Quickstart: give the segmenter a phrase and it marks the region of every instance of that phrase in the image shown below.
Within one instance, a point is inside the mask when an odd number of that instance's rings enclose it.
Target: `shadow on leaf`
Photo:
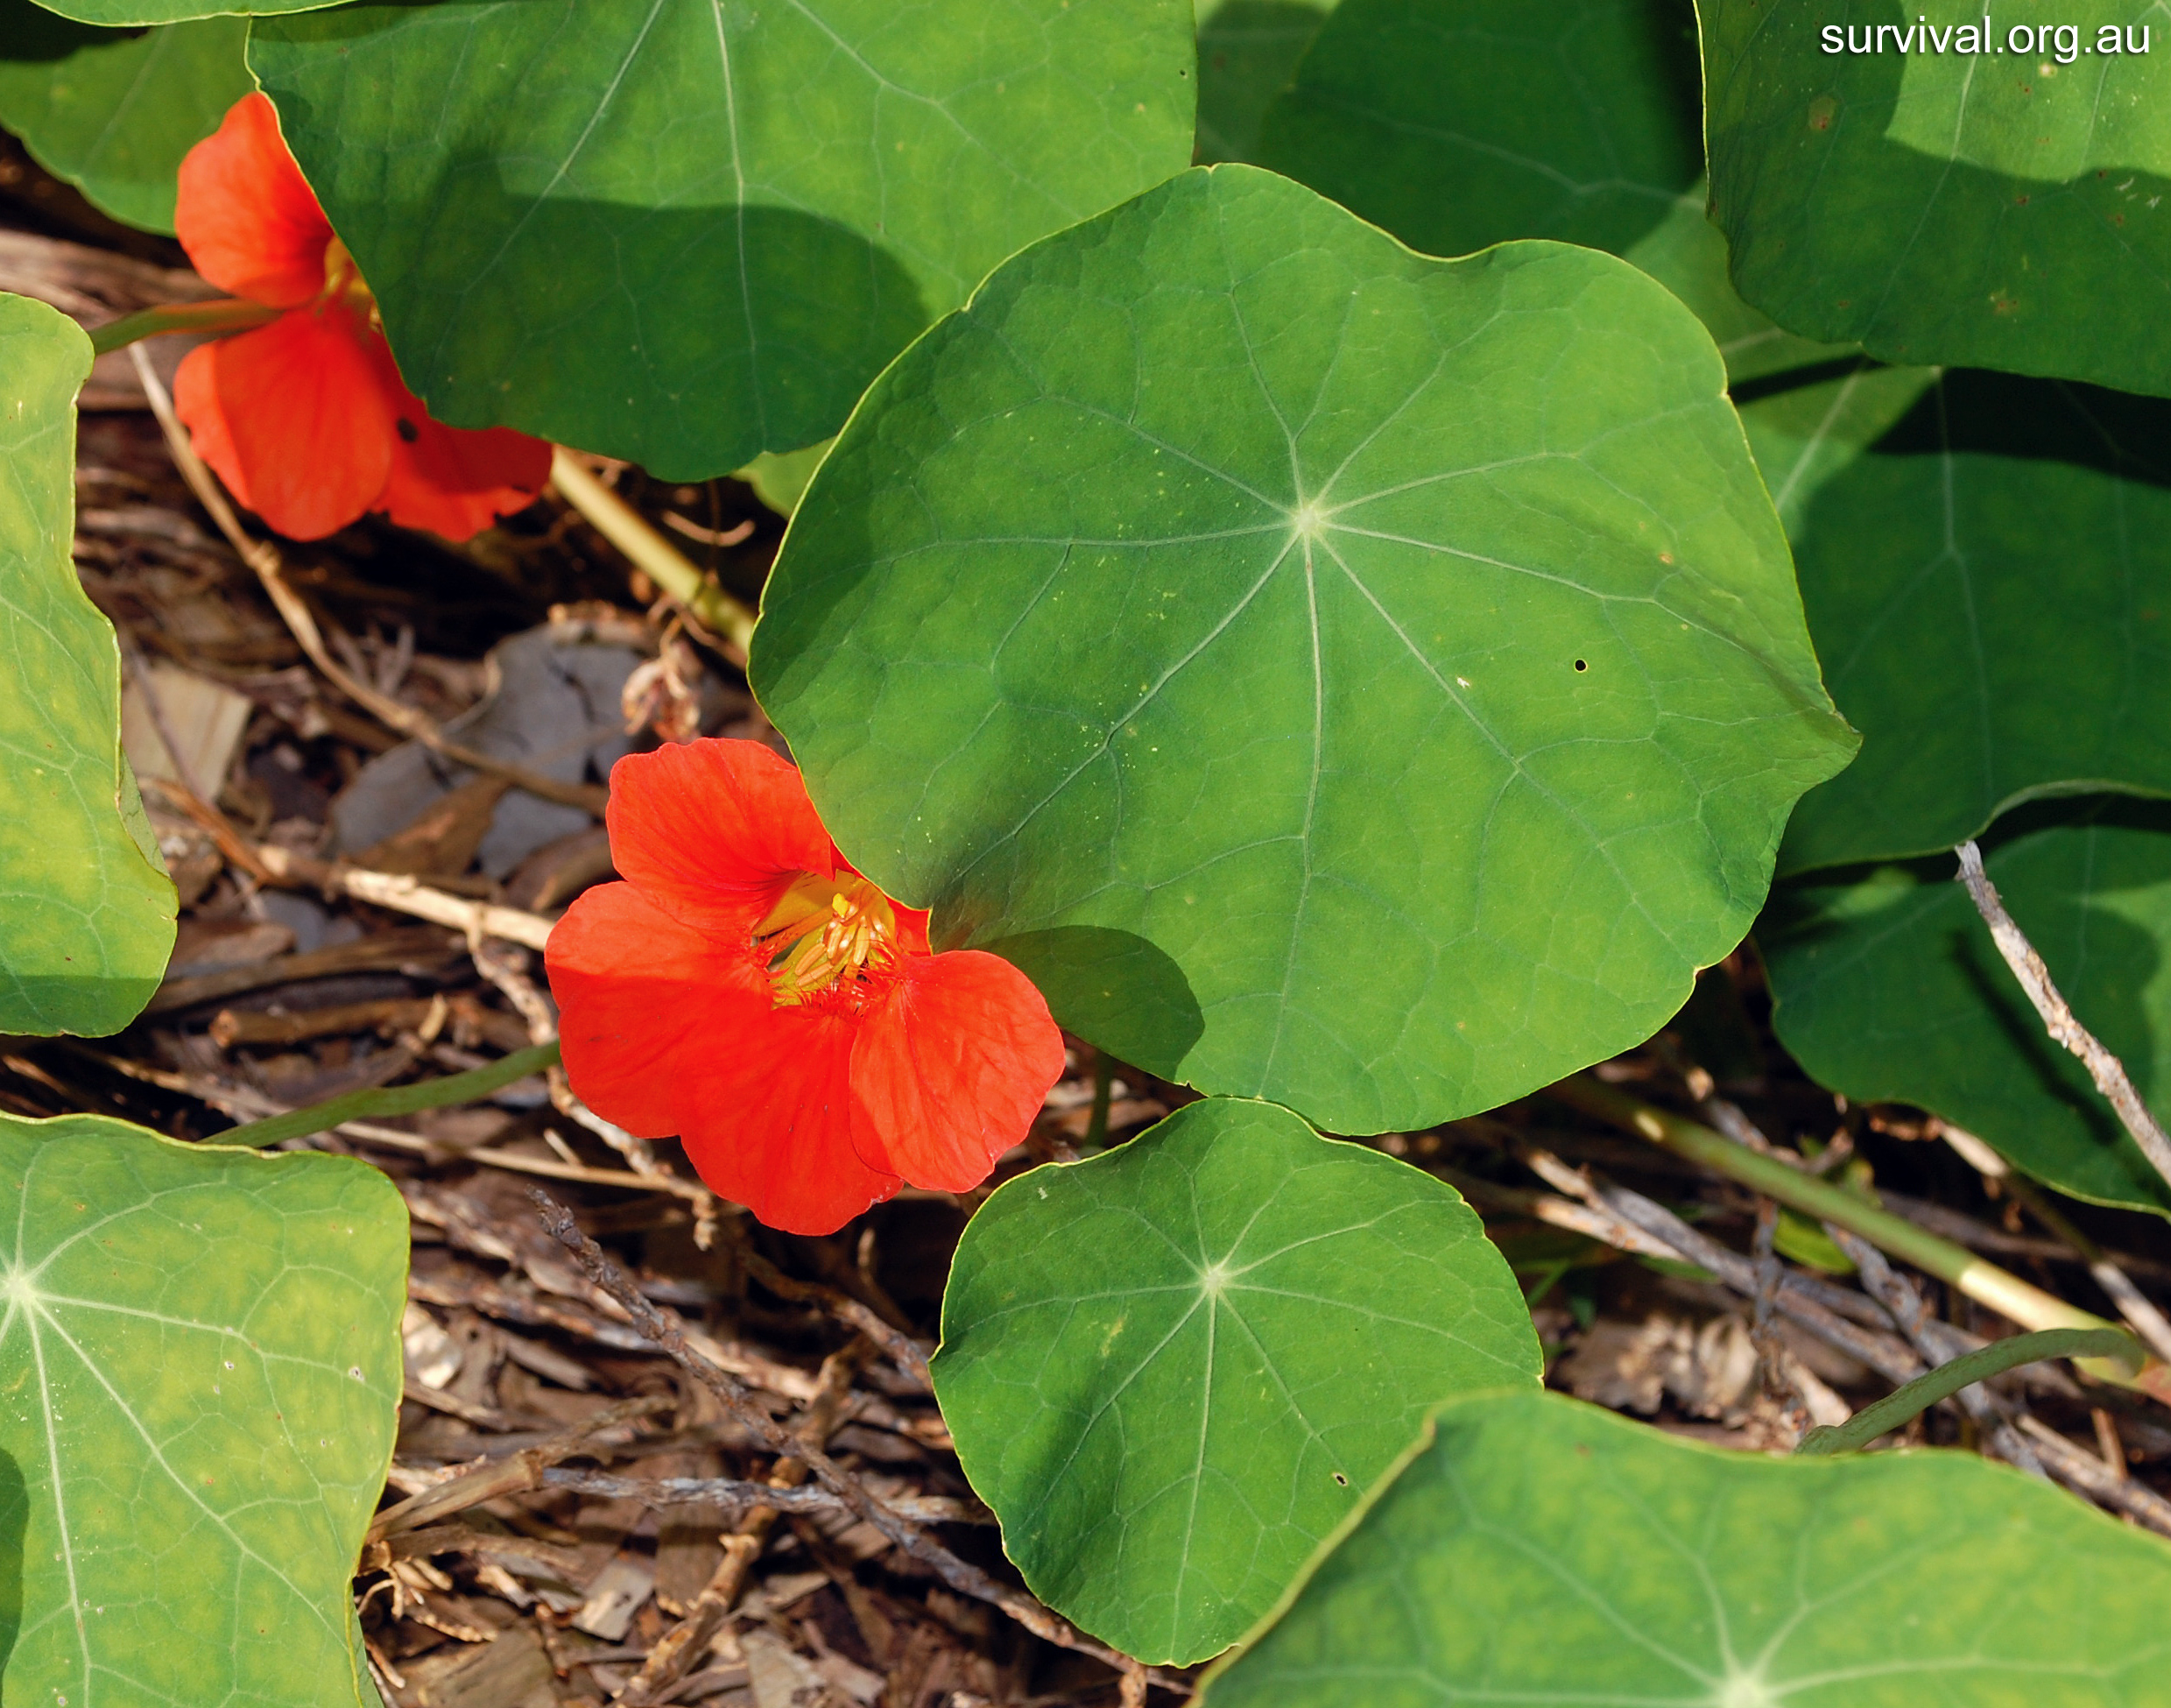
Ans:
[[[1202,1009],[1180,965],[1157,945],[1130,932],[1101,927],[1073,926],[1022,934],[977,945],[1006,959],[1033,979],[1046,998],[1059,1023],[1121,1060],[1167,1078],[1180,1078],[1183,1060],[1204,1032]]]
[[[1858,342],[1887,361],[1990,366],[2164,392],[2171,390],[2171,346],[2156,335],[2171,300],[2171,228],[2153,210],[2171,189],[2171,180],[2133,165],[2135,132],[2094,124],[2071,130],[2069,103],[2143,98],[2129,89],[2093,92],[2124,60],[2091,57],[2062,68],[2047,53],[1825,53],[1815,35],[1826,17],[1803,0],[1774,7],[1727,0],[1706,12],[1704,39],[1714,216],[1730,239],[1732,278],[1743,298],[1790,330],[1820,340]],[[1980,164],[1980,155],[2063,145],[2084,131],[2086,159],[2058,177],[2022,176]],[[1912,28],[1917,9],[1879,0],[1849,12],[1854,28]],[[1993,47],[2005,39],[2002,18],[1992,25]]]

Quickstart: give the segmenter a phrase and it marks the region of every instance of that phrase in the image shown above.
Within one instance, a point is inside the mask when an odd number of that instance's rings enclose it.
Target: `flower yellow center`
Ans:
[[[872,884],[848,873],[833,879],[802,873],[754,931],[755,944],[763,955],[776,1007],[804,1005],[834,990],[852,1001],[863,997],[871,978],[892,968],[898,958],[896,915],[891,901]]]
[[[325,286],[318,300],[319,307],[342,301],[365,319],[373,330],[383,329],[373,293],[364,281],[351,253],[336,236],[328,242],[323,258]]]

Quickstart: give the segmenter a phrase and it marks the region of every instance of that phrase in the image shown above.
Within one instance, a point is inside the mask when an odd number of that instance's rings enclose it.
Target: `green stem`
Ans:
[[[1702,1164],[1813,1217],[1835,1223],[2032,1329],[2109,1327],[2107,1323],[2019,1280],[1953,1242],[1943,1239],[1825,1181],[1738,1144],[1716,1131],[1655,1107],[1586,1076],[1579,1076],[1550,1087],[1550,1096]]]
[[[1089,1152],[1106,1149],[1113,1079],[1113,1061],[1104,1051],[1097,1054],[1094,1097],[1088,1126],[1081,1142],[1081,1151]]]
[[[1825,1456],[1859,1450],[1966,1387],[2027,1363],[2052,1359],[2075,1357],[2120,1359],[2135,1370],[2142,1360],[2141,1347],[2122,1330],[2056,1329],[2005,1337],[1940,1366],[1858,1412],[1843,1424],[1809,1430],[1794,1450],[1800,1456]]]
[[[283,311],[243,299],[222,299],[146,309],[109,322],[90,333],[95,352],[102,355],[154,335],[179,333],[213,334],[242,331],[267,324],[278,318]]]
[[[737,649],[742,660],[751,639],[757,613],[718,587],[631,506],[560,446],[554,452],[551,482],[563,499],[704,626]]]
[[[558,1064],[560,1047],[555,1041],[518,1051],[480,1069],[395,1087],[367,1089],[248,1124],[215,1136],[216,1144],[261,1147],[328,1130],[351,1120],[382,1119],[477,1100],[510,1083]]]
[[[2113,1329],[2107,1320],[2070,1304],[1963,1248],[1867,1203],[1835,1185],[1738,1144],[1716,1131],[1647,1104],[1584,1074],[1554,1084],[1549,1096],[1681,1154],[1806,1214],[1843,1226],[2030,1330]],[[2119,1386],[2137,1387],[2171,1405],[2171,1367],[2152,1359],[2137,1374],[2117,1363],[2091,1359],[2084,1367],[2089,1375]]]

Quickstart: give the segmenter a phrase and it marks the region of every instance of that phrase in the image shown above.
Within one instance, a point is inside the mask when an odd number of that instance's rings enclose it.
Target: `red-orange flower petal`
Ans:
[[[955,1191],[978,1184],[1002,1153],[1022,1139],[1065,1062],[1061,1036],[1039,992],[1015,967],[983,952],[927,953],[925,913],[896,906],[850,872],[818,821],[797,771],[758,744],[708,739],[624,759],[614,771],[609,817],[614,860],[627,881],[585,895],[552,933],[547,958],[573,1085],[604,1115],[650,1137],[676,1131],[703,1178],[773,1226],[823,1233],[894,1192],[902,1180]]]
[[[714,739],[673,745],[620,759],[612,769],[607,820],[616,869],[663,909],[690,923],[744,932],[766,914],[793,876],[805,872],[827,877],[835,871],[833,845],[808,798],[798,771],[770,748],[752,741]]]
[[[675,1135],[679,1120],[673,1061],[698,1050],[705,1032],[733,1030],[745,1006],[760,1000],[749,984],[720,980],[716,943],[660,912],[630,884],[616,883],[592,887],[575,900],[549,935],[546,954],[549,982],[561,1009],[560,1045],[565,1065],[585,1100],[610,1120],[646,1139]]]
[[[862,1021],[851,1055],[852,1086],[865,1120],[856,1134],[861,1156],[871,1166],[891,1169],[916,1185],[949,1191],[966,1191],[985,1179],[997,1157],[1022,1140],[1066,1062],[1061,1036],[1038,988],[1016,967],[990,953],[965,950],[907,957],[885,999],[874,1006]]]
[[[217,131],[189,150],[179,170],[175,225],[180,240],[200,274],[228,293],[276,307],[293,307],[313,301],[325,286],[325,253],[334,234],[331,226],[283,140],[271,102],[259,90],[245,96],[230,109]]]
[[[324,537],[359,518],[383,491],[390,475],[397,417],[384,393],[364,328],[342,305],[289,313],[267,326],[199,347],[186,357],[176,377],[174,403],[201,455],[235,493],[278,533],[300,540]]]
[[[202,344],[187,353],[178,367],[172,396],[177,416],[187,427],[196,455],[216,473],[234,498],[245,508],[256,508],[219,392],[218,370],[221,342]]]
[[[746,1206],[764,1223],[793,1233],[825,1234],[895,1194],[903,1182],[895,1173],[868,1165],[852,1142],[854,1122],[850,1075],[855,1027],[843,1014],[772,1010],[765,1021],[715,1045],[689,1076],[682,1143],[704,1181],[722,1195]]]
[[[532,505],[548,479],[552,454],[548,442],[509,428],[452,429],[431,419],[410,393],[411,413],[398,417],[402,425],[392,448],[391,469],[384,491],[373,506],[401,526],[429,531],[454,542],[468,540],[497,519]],[[416,436],[409,441],[405,428],[411,425]]]
[[[429,417],[425,404],[408,389],[383,335],[370,334],[370,350],[379,385],[396,426],[387,484],[370,506],[402,526],[428,530],[453,541],[468,540],[497,519],[532,504],[549,476],[552,452],[547,441],[507,428],[469,430],[450,428]]]
[[[577,900],[552,933],[546,955],[551,986],[562,1011],[561,1048],[571,1082],[596,1112],[645,1138],[679,1135],[702,1180],[770,1225],[793,1232],[827,1233],[894,1193],[901,1183],[895,1175],[865,1166],[851,1143],[850,1027],[847,1020],[771,1007],[767,986],[750,960],[660,911],[631,883],[596,887]]]

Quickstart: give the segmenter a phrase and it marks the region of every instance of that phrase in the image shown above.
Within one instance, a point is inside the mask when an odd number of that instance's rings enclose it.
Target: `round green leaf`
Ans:
[[[1196,0],[1199,92],[1195,157],[1198,163],[1255,161],[1259,124],[1271,101],[1288,84],[1302,56],[1337,0]]]
[[[1556,1395],[1475,1398],[1442,1408],[1431,1440],[1348,1530],[1272,1624],[1206,1679],[1202,1708],[1413,1708],[1484,1703],[1554,1708],[2140,1708],[2162,1699],[2162,1608],[2171,1593],[2171,1549],[2048,1485],[1968,1453],[1927,1452],[1776,1459],[1691,1443]]]
[[[2076,1059],[2048,1036],[1944,856],[1909,865],[1813,875],[1782,887],[1757,934],[1777,1005],[1773,1023],[1781,1040],[1817,1082],[1859,1101],[1893,1100],[1917,1105],[1983,1138],[2024,1171],[2078,1198],[2171,1213],[2171,1189],[2139,1154]],[[2171,1119],[2171,806],[2117,800],[2094,804],[2076,821],[2023,830],[1985,854],[1991,877],[2081,1020],[2122,1059],[2160,1119]]]
[[[137,32],[112,31],[70,23],[25,0],[0,0],[0,124],[16,134],[46,170],[78,187],[91,202],[119,220],[152,230],[173,233],[177,167],[188,149],[216,129],[229,107],[254,87],[243,60],[246,19],[219,18]]]
[[[2022,17],[1965,0],[1925,0],[1904,9],[1839,9],[1812,0],[1708,0],[1702,11],[1714,214],[1730,240],[1734,280],[1747,300],[1787,328],[1816,339],[1855,341],[1894,363],[1966,364],[2074,378],[2158,394],[2170,392],[2171,222],[2159,206],[2171,185],[2171,55],[2166,19],[2119,0],[2090,0]],[[1829,32],[1847,31],[1892,30],[1875,53],[1829,50]],[[2100,52],[2111,28],[2124,48],[2127,25],[2152,32],[2146,53]],[[2037,27],[2069,27],[2073,51],[2033,48]],[[1991,53],[1963,53],[1956,29],[1982,30],[1989,10]],[[1896,51],[1899,33],[1918,30],[1915,49]],[[2016,27],[2030,32],[2027,50],[2008,39]]]
[[[901,9],[891,0],[820,0],[765,7],[741,0],[654,0],[642,6],[443,0],[433,5],[370,5],[253,26],[250,61],[278,105],[286,137],[375,292],[405,376],[440,418],[463,427],[503,423],[639,462],[664,479],[708,477],[833,434],[875,372],[1008,253],[1180,170],[1190,154],[1195,86],[1188,0],[949,0]]]
[[[1810,507],[1823,488],[1871,450],[1914,409],[1937,376],[1935,370],[1888,367],[1840,347],[1812,345],[1776,335],[1805,349],[1833,352],[1836,359],[1772,376],[1765,385],[1736,383],[1736,403],[1754,455],[1797,554],[1798,578]],[[1826,528],[1843,526],[1848,506],[1836,501],[1818,513]]]
[[[1059,1018],[1127,1060],[1213,1091],[1272,1097],[1337,1133],[1415,1126],[1496,1105],[1647,1036],[1686,999],[1694,970],[1728,951],[1762,900],[1778,833],[1795,795],[1843,765],[1854,739],[1822,695],[1777,521],[1750,462],[1710,340],[1674,298],[1611,257],[1552,243],[1508,244],[1461,263],[1423,258],[1287,180],[1234,165],[1195,172],[1012,259],[872,387],[804,498],[767,591],[753,676],[841,845],[890,892],[935,908],[937,941],[998,948],[1040,983]]]
[[[942,1347],[933,1365],[937,1393],[969,1478],[1002,1521],[1005,1549],[1039,1595],[1086,1628],[1145,1660],[1190,1662],[1222,1650],[1266,1610],[1314,1548],[1414,1437],[1431,1403],[1459,1393],[1537,1380],[1542,1359],[1512,1273],[1453,1189],[1377,1151],[1321,1139],[1294,1115],[1270,1105],[1217,1099],[1189,1105],[1141,1138],[1087,1162],[1036,1170],[999,1189],[968,1225],[944,1297]]]
[[[42,7],[64,18],[95,25],[115,27],[153,25],[229,16],[246,18],[317,10],[341,4],[341,0],[227,0],[227,4],[215,4],[213,0],[38,0]]]
[[[172,950],[177,903],[119,745],[120,659],[112,627],[84,594],[72,562],[75,397],[92,363],[90,342],[72,321],[40,302],[0,294],[0,757],[10,790],[0,820],[0,1033],[106,1034],[123,1027],[151,998]]]
[[[95,1116],[31,1122],[0,1114],[0,1227],[14,1230],[0,1267],[0,1661],[10,1703],[235,1703],[293,1708],[377,1708],[361,1657],[349,1583],[391,1456],[402,1383],[398,1323],[404,1308],[408,1217],[384,1175],[351,1159],[180,1144]]]
[[[1305,56],[1291,88],[1268,109],[1257,153],[1259,163],[1295,177],[1429,253],[1457,256],[1511,237],[1556,237],[1619,252],[1660,222],[1701,170],[1693,8],[1684,0],[1561,0],[1540,7],[1518,0],[1343,0]]]
[[[1663,218],[1621,251],[1627,259],[1668,287],[1704,324],[1722,354],[1738,407],[1745,403],[1751,383],[1773,376],[1859,359],[1857,346],[1820,343],[1789,334],[1742,300],[1728,279],[1726,239],[1705,217],[1705,181],[1701,178],[1673,202]],[[1764,449],[1752,429],[1750,441],[1777,500],[1781,487],[1764,466]]]
[[[1790,824],[1780,863],[1787,870],[1928,853],[1976,835],[2006,807],[2037,794],[2102,787],[2171,794],[2171,404],[2069,385],[1964,371],[1927,384],[1911,413],[1820,488],[1792,526],[1802,596],[1832,695],[1864,738],[1857,764],[1805,798]]]
[[[1694,11],[1686,0],[1588,0],[1537,10],[1505,0],[1351,0],[1305,60],[1293,85],[1267,112],[1260,160],[1342,201],[1420,251],[1454,255],[1518,237],[1560,236],[1619,253],[1668,286],[1707,324],[1734,383],[1853,352],[1793,337],[1740,300],[1728,279],[1725,239],[1706,221]]]
[[[735,477],[749,484],[764,505],[788,520],[832,442],[825,441],[796,451],[763,454],[744,468],[736,471]]]

